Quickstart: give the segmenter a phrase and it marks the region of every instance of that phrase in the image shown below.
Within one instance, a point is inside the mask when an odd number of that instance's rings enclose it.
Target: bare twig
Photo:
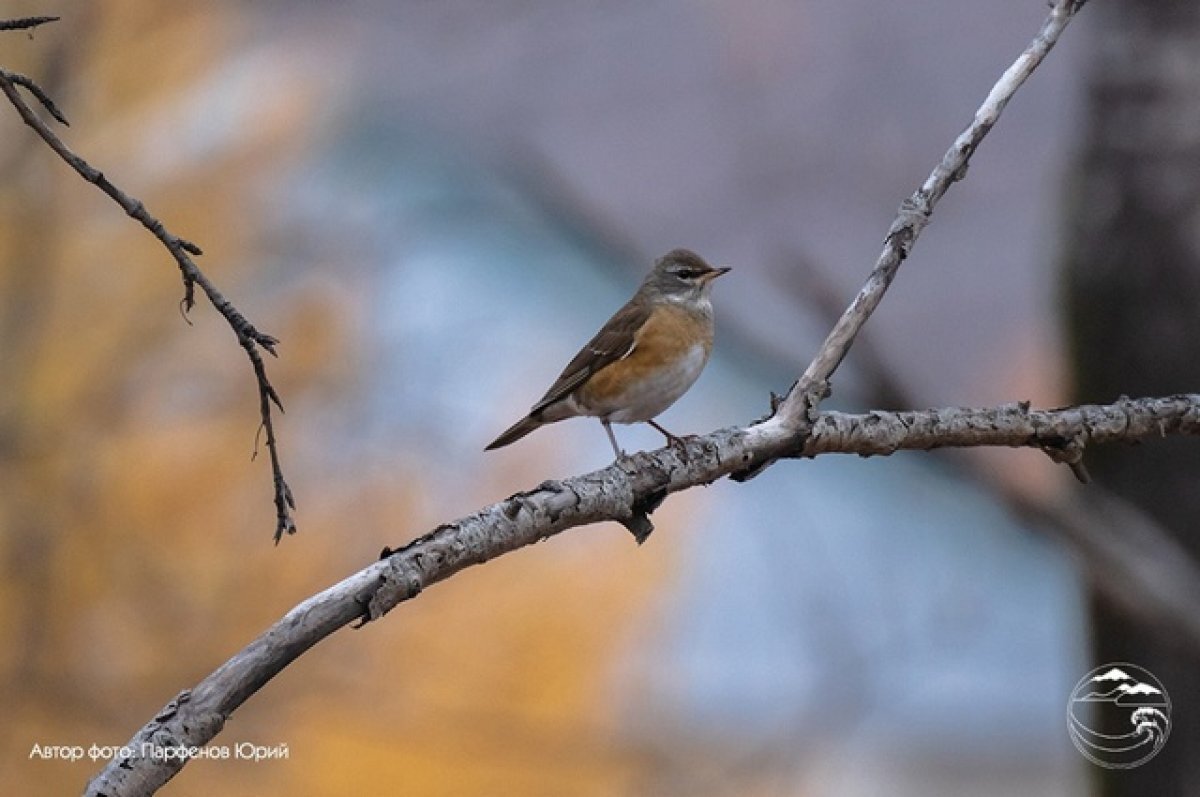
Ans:
[[[26,88],[56,120],[65,126],[69,126],[69,122],[44,90],[32,79],[22,74],[0,70],[3,75],[14,84]]]
[[[251,362],[259,393],[259,407],[273,474],[274,502],[277,516],[274,538],[277,544],[284,533],[293,534],[296,528],[291,512],[295,507],[291,491],[283,475],[273,423],[272,403],[282,412],[283,408],[278,395],[269,381],[261,351],[276,355],[277,339],[256,329],[218,289],[197,266],[191,257],[203,254],[197,245],[168,231],[162,222],[148,211],[141,201],[121,190],[100,171],[70,150],[65,144],[33,110],[18,91],[19,86],[29,91],[56,120],[66,124],[66,120],[43,89],[26,76],[0,69],[0,89],[17,110],[24,122],[38,134],[56,154],[84,179],[94,185],[116,202],[127,214],[138,221],[162,243],[177,263],[182,277],[184,293],[182,304],[185,313],[194,307],[195,286],[199,286],[215,309],[226,319]],[[27,27],[58,19],[52,16],[0,22],[0,30]]]
[[[61,18],[57,16],[37,16],[5,20],[0,20],[0,31],[23,29],[31,29],[46,23],[57,21]]]
[[[549,481],[432,531],[395,552],[385,549],[384,558],[295,607],[272,627],[192,689],[180,694],[126,744],[131,755],[112,761],[89,786],[87,794],[108,796],[151,793],[178,772],[187,761],[177,750],[204,745],[219,733],[230,714],[269,680],[316,643],[349,623],[371,621],[460,571],[574,527],[605,521],[628,522],[639,504],[667,494],[710,483],[734,471],[764,448],[778,450],[781,427],[760,424],[746,428],[733,428],[686,440],[684,445],[636,454],[601,470],[562,481]],[[1111,405],[1034,411],[1019,405],[975,410],[957,408],[910,413],[819,414],[801,453],[808,456],[835,452],[885,456],[895,451],[938,447],[999,445],[1041,448],[1067,438],[1091,442],[1130,442],[1172,434],[1200,435],[1200,393],[1163,398],[1121,400]],[[1198,623],[1183,631],[1200,633]]]
[[[969,160],[1015,93],[1049,53],[1075,14],[1087,0],[1056,0],[1049,15],[1030,44],[998,80],[976,113],[972,122],[956,139],[926,180],[902,205],[886,236],[884,246],[868,279],[839,319],[807,368],[766,422],[779,422],[803,436],[810,427],[813,413],[829,392],[828,381],[848,352],[858,333],[877,307],[920,234],[930,221],[934,208],[952,184],[965,176]],[[769,464],[770,459],[751,463],[732,478],[741,481],[751,478]]]

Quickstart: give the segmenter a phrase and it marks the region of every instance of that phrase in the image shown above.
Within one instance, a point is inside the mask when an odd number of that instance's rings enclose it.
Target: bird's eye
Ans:
[[[676,276],[684,280],[690,280],[696,278],[700,272],[694,269],[683,268],[675,271]]]

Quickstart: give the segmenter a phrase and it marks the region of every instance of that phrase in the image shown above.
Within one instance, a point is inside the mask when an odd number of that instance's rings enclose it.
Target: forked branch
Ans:
[[[1086,0],[1054,0],[1051,11],[1033,40],[994,85],[968,126],[956,139],[922,185],[904,201],[886,236],[883,248],[868,279],[838,320],[810,364],[782,401],[772,408],[771,421],[782,423],[801,435],[809,428],[816,410],[830,391],[829,380],[848,352],[857,335],[881,301],[921,233],[931,220],[933,210],[952,184],[966,176],[970,159],[1016,92],[1043,61]],[[732,478],[741,482],[751,478],[771,463],[768,459],[751,463]]]

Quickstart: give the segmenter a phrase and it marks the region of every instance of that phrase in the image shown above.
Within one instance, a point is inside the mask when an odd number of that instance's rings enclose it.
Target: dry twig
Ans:
[[[829,380],[848,352],[858,333],[879,304],[922,231],[931,219],[934,208],[952,184],[965,177],[970,158],[998,120],[1011,98],[1052,49],[1071,20],[1087,0],[1055,0],[1050,13],[1036,36],[992,88],[970,124],[957,138],[920,188],[904,201],[886,236],[884,246],[867,281],[836,323],[810,364],[782,401],[772,407],[772,415],[766,422],[778,422],[803,436],[810,427],[813,414],[830,391]],[[744,481],[758,474],[779,455],[768,452],[768,458],[748,463],[746,468],[731,477],[738,481]]]
[[[261,424],[272,467],[276,524],[274,538],[277,544],[284,533],[291,534],[297,530],[291,512],[295,509],[294,499],[283,474],[273,422],[272,403],[282,412],[284,407],[268,378],[261,350],[276,356],[277,339],[256,329],[204,274],[191,258],[203,254],[197,245],[170,232],[160,220],[150,213],[141,201],[121,190],[102,173],[72,151],[35,112],[20,93],[18,87],[28,90],[56,120],[65,125],[67,121],[44,90],[27,76],[0,69],[0,89],[17,110],[24,122],[38,134],[57,155],[85,180],[98,188],[147,229],[166,247],[180,269],[184,291],[182,306],[185,312],[190,311],[195,304],[195,289],[198,285],[214,308],[226,319],[251,362],[258,389]],[[0,22],[0,30],[28,28],[58,19],[54,17],[34,17]]]
[[[58,21],[60,18],[56,16],[36,16],[6,20],[0,20],[0,31],[24,29],[32,29],[43,24],[51,22]]]

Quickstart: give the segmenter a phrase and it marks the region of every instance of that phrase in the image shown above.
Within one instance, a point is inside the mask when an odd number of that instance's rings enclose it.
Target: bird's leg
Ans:
[[[610,423],[607,419],[600,419],[603,425],[611,443],[616,457],[619,459],[625,456],[624,452],[619,447]]]
[[[677,447],[682,450],[686,446],[685,439],[673,434],[660,425],[652,419],[646,422],[665,436],[670,446]]]

